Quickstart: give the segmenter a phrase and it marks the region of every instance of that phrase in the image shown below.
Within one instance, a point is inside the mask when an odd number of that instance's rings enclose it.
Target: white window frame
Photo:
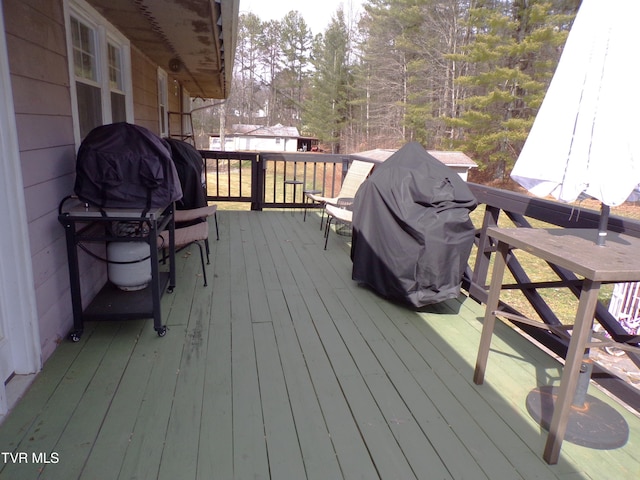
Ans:
[[[194,144],[195,146],[195,133],[192,128],[192,118],[190,118],[191,108],[191,98],[188,90],[183,87],[182,90],[182,113],[186,115],[182,115],[182,126],[184,134],[193,136]]]
[[[169,78],[167,72],[161,68],[157,68],[158,99],[158,113],[160,137],[165,138],[169,136],[169,117],[168,113],[169,109],[169,97],[168,90]]]
[[[67,35],[67,50],[69,54],[68,60],[73,120],[76,147],[80,146],[80,122],[78,112],[78,103],[71,31],[71,16],[75,17],[79,21],[90,28],[95,33],[98,80],[95,85],[100,88],[102,109],[102,124],[112,123],[111,94],[112,90],[109,79],[108,48],[109,43],[119,48],[121,60],[122,90],[116,90],[125,95],[126,121],[132,123],[134,118],[133,111],[133,90],[132,83],[130,43],[128,39],[86,2],[82,0],[65,0],[65,24]]]

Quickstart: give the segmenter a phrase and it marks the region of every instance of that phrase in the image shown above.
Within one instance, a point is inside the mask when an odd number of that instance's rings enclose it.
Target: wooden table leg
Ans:
[[[555,404],[543,457],[550,464],[556,464],[558,460],[560,449],[566,432],[570,409],[576,389],[585,348],[590,336],[596,304],[601,283],[585,279],[582,288],[575,322],[561,379],[558,397]]]
[[[499,241],[497,248],[491,282],[486,307],[481,337],[473,380],[478,385],[483,383],[491,341],[496,319],[496,315],[494,313],[498,306],[500,294],[509,248],[508,244]]]

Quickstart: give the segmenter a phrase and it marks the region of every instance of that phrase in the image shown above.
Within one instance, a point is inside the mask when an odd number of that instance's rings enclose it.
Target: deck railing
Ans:
[[[202,151],[206,164],[208,199],[215,202],[250,202],[252,211],[267,208],[304,208],[303,190],[316,190],[327,196],[336,196],[340,188],[341,181],[352,159],[349,155],[330,155],[314,153],[266,153]],[[564,228],[598,228],[600,213],[505,190],[469,183],[471,189],[480,204],[485,205],[484,218],[476,236],[476,252],[474,264],[469,266],[463,280],[463,287],[471,297],[482,303],[486,302],[491,259],[495,249],[495,243],[487,234],[487,229],[501,222],[501,226],[530,227],[533,220]],[[531,307],[545,324],[558,325],[562,322],[540,292],[550,288],[567,288],[577,299],[581,290],[581,280],[571,272],[552,264],[547,265],[558,280],[539,282],[532,281],[515,254],[511,254],[507,265],[515,281],[514,285],[505,285],[504,289],[515,289],[521,291]],[[596,368],[592,377],[606,388],[640,411],[640,392],[601,368]],[[568,340],[546,330],[518,324],[519,328],[563,358],[567,355]],[[599,302],[595,318],[615,341],[635,341],[608,311],[607,306]],[[640,238],[640,222],[612,215],[609,220],[608,230]],[[640,356],[634,353],[627,353],[633,362],[640,366]],[[514,313],[523,313],[504,303],[501,308]],[[291,179],[301,183],[290,183]]]
[[[225,201],[251,203],[251,210],[261,210],[265,208],[300,208],[304,206],[304,190],[316,190],[327,196],[335,196],[339,192],[342,179],[351,161],[349,155],[338,155],[314,153],[274,153],[201,151],[205,162],[207,182],[207,195],[209,200],[215,202]]]

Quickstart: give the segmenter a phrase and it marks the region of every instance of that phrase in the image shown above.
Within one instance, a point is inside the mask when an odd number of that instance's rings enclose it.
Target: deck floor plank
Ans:
[[[165,444],[174,440],[168,436],[168,427],[179,377],[181,360],[187,340],[188,325],[193,297],[193,290],[198,280],[199,263],[188,250],[183,250],[177,257],[177,271],[180,275],[180,281],[172,294],[165,294],[162,301],[163,317],[168,328],[166,336],[161,338],[152,331],[147,331],[138,344],[145,362],[151,361],[151,368],[146,373],[147,377],[139,377],[137,387],[143,394],[123,459],[118,478],[140,478],[157,479],[163,460],[167,461],[165,454]],[[128,389],[122,388],[122,395],[128,395]]]
[[[2,418],[2,428],[0,428],[0,445],[11,451],[17,449],[28,433],[33,423],[37,421],[43,409],[47,407],[50,400],[58,388],[60,383],[82,351],[82,347],[90,336],[96,324],[91,322],[85,329],[85,334],[73,348],[65,341],[55,352],[56,362],[47,362],[34,382],[29,387],[30,394],[23,397],[17,404],[9,415]]]
[[[640,419],[618,406],[630,426],[630,441],[623,448],[607,451],[593,450],[564,442],[558,465],[548,466],[541,457],[546,435],[527,413],[524,399],[533,386],[558,382],[562,365],[503,323],[496,324],[485,384],[478,387],[471,381],[485,309],[464,296],[418,311],[388,302],[352,281],[349,238],[332,232],[327,249],[315,213],[304,222],[302,212],[256,212],[218,211],[220,240],[216,242],[213,221],[210,226],[211,265],[207,265],[209,287],[202,286],[199,252],[195,247],[177,254],[177,290],[162,298],[163,318],[170,330],[162,339],[153,332],[151,319],[125,322],[88,322],[80,343],[62,343],[24,397],[0,426],[0,451],[58,453],[59,463],[46,465],[0,463],[0,478],[95,479],[167,478],[236,480],[253,479],[291,480],[432,478],[471,479],[581,480],[640,478],[640,466],[635,447],[640,441]],[[613,403],[604,394],[591,387],[589,393]]]
[[[293,415],[288,397],[287,387],[282,368],[282,361],[278,351],[273,324],[266,323],[255,323],[253,327],[256,349],[256,358],[260,383],[260,392],[269,460],[270,473],[273,478],[305,478],[306,474],[295,426]]]
[[[146,349],[139,347],[150,342],[157,342],[157,337],[149,332],[149,321],[141,320],[142,328],[138,336],[134,337],[129,336],[127,340],[135,340],[138,344],[128,359],[128,366],[124,371],[117,390],[113,396],[109,410],[105,416],[102,427],[96,439],[81,476],[83,478],[100,478],[104,480],[117,479],[119,475],[122,462],[129,444],[141,407],[145,391],[144,387],[150,376],[154,361],[153,357],[147,354]],[[105,469],[105,465],[110,465],[110,469]]]
[[[464,439],[456,435],[449,422],[445,419],[440,411],[440,403],[451,406],[455,399],[442,394],[448,390],[440,381],[433,382],[426,391],[422,389],[421,383],[415,378],[416,372],[430,371],[431,367],[413,346],[407,346],[407,340],[389,317],[373,302],[366,302],[361,306],[351,292],[340,290],[337,294],[362,332],[386,372],[390,372],[393,384],[416,420],[427,434],[439,456],[451,472],[453,478],[487,478],[469,450],[469,446],[465,444]],[[460,407],[458,414],[467,415],[465,410]]]
[[[426,322],[417,320],[413,315],[407,315],[408,319],[418,328],[407,331],[407,337],[417,345],[417,351],[426,351],[425,347],[431,343],[433,352],[440,350],[440,354],[429,356],[433,369],[433,376],[428,371],[421,375],[421,382],[425,388],[440,380],[446,387],[447,398],[440,402],[443,408],[448,408],[463,401],[462,407],[466,412],[456,409],[443,412],[448,421],[453,425],[455,430],[469,438],[468,449],[478,453],[479,462],[492,457],[485,455],[484,451],[492,444],[496,446],[496,451],[507,458],[510,463],[514,464],[519,474],[527,478],[543,478],[550,473],[548,467],[539,455],[531,455],[531,449],[514,430],[514,425],[523,424],[525,430],[531,430],[531,423],[523,421],[524,416],[516,415],[510,421],[506,419],[514,408],[512,404],[505,404],[504,397],[491,387],[487,388],[473,386],[469,380],[472,376],[472,366],[466,363],[460,364],[458,355],[452,351],[445,342],[437,341],[432,344],[430,340],[439,337],[439,333]],[[504,392],[511,395],[513,391],[512,381],[510,376],[506,383]],[[496,469],[503,461],[497,463],[489,462],[487,468]],[[533,439],[538,443],[543,439]]]
[[[550,468],[540,457],[546,440],[547,433],[539,428],[526,411],[524,403],[527,394],[536,385],[534,368],[532,374],[523,376],[524,370],[520,365],[523,361],[521,355],[513,351],[508,342],[501,346],[502,338],[512,337],[511,342],[515,342],[516,333],[505,324],[499,323],[496,328],[502,333],[495,337],[497,342],[493,344],[495,362],[510,361],[499,366],[494,364],[493,372],[487,374],[485,384],[478,387],[460,381],[457,377],[452,385],[452,391],[457,397],[470,394],[472,390],[481,396],[484,401],[472,402],[467,407],[482,429],[493,439],[500,450],[507,455],[525,478],[540,478],[537,472],[544,472]],[[565,446],[565,458],[552,468],[558,471],[570,473],[582,467],[579,463],[565,462],[572,447],[568,441]],[[444,365],[436,371],[441,378],[451,375],[451,365]],[[449,356],[454,359],[454,367],[458,372],[461,367],[461,356]],[[470,372],[462,378],[472,375],[472,364],[465,362],[465,370]],[[500,421],[490,421],[492,415],[497,415]],[[513,400],[505,403],[505,394]],[[538,363],[532,357],[530,365]],[[527,455],[528,448],[535,455]],[[545,365],[548,359],[544,359],[541,365]],[[510,375],[503,375],[506,370]],[[508,353],[501,356],[501,352]],[[556,364],[553,369],[558,369]]]
[[[227,216],[219,215],[220,241],[216,241],[211,250],[211,261],[215,274],[211,274],[211,324],[207,346],[203,398],[198,455],[197,480],[226,480],[234,477],[233,466],[233,428],[233,398],[231,340],[231,272],[229,230],[227,226]]]
[[[248,217],[234,212],[230,228],[231,295],[231,337],[233,401],[233,438],[234,474],[236,478],[269,478],[269,469],[257,371],[251,312],[248,289],[247,270],[244,259],[245,249],[242,242],[250,242],[250,233],[241,226],[241,220]]]
[[[289,309],[282,292],[271,290],[268,293],[269,306],[274,320],[273,326],[282,362],[282,367],[286,383],[289,400],[294,419],[305,468],[306,476],[309,480],[324,480],[328,478],[341,478],[342,476],[334,447],[315,389],[304,355],[299,344],[294,324],[289,314]]]
[[[211,313],[210,286],[205,287],[198,281],[194,287],[193,295],[184,297],[191,298],[191,309],[177,377],[177,381],[167,431],[167,440],[163,448],[163,454],[158,478],[171,480],[179,477],[196,478],[200,431],[203,402],[204,379],[208,360],[207,355]]]
[[[93,449],[97,438],[103,427],[104,419],[111,407],[114,395],[119,387],[122,377],[136,344],[135,338],[140,334],[144,322],[135,321],[133,322],[103,323],[98,327],[116,331],[100,363],[96,367],[90,382],[83,393],[81,399],[53,449],[61,457],[68,460],[61,464],[56,473],[67,478],[75,478],[79,477],[84,468],[85,463]],[[47,470],[45,466],[44,471],[46,476]]]
[[[31,462],[32,454],[56,452],[56,447],[60,446],[58,442],[71,422],[73,423],[76,412],[86,413],[86,405],[82,404],[85,393],[91,384],[96,372],[108,353],[113,338],[117,332],[119,325],[112,323],[100,325],[92,331],[90,335],[84,334],[85,342],[81,345],[76,345],[80,350],[74,362],[69,367],[33,423],[27,430],[16,450],[28,453],[29,461],[26,465],[10,463],[6,464],[1,474],[5,478],[20,478],[25,474],[20,472],[24,468],[28,469],[27,477],[35,477],[42,466]],[[76,443],[64,445],[73,451]],[[69,464],[72,469],[77,459]],[[77,455],[84,461],[85,456]],[[94,346],[94,340],[97,340],[97,346]],[[81,422],[83,417],[77,417]]]
[[[183,311],[179,308],[168,313],[167,324],[173,325],[165,336],[160,338],[150,332],[145,338],[145,342],[149,349],[146,354],[151,357],[152,363],[148,378],[140,378],[139,386],[144,392],[123,460],[119,476],[122,479],[130,478],[157,479],[167,435],[167,429],[177,382],[178,370],[185,340],[185,326],[180,325],[181,320],[171,321],[171,313]]]
[[[316,395],[323,412],[328,430],[330,435],[345,479],[374,479],[379,477],[366,445],[339,383],[323,345],[318,336],[308,311],[302,294],[297,291],[286,291],[285,296],[300,346],[303,352],[315,390]]]
[[[447,390],[452,379],[436,376],[434,371],[438,364],[446,365],[448,361],[433,344],[437,342],[437,335],[423,336],[411,328],[402,318],[405,313],[417,317],[414,312],[408,312],[404,308],[390,305],[385,321],[396,326],[400,332],[404,331],[403,337],[392,334],[392,329],[388,326],[384,327],[385,318],[381,318],[374,311],[370,314],[372,318],[379,318],[378,323],[385,331],[385,338],[395,338],[396,352],[400,358],[405,358],[406,364],[411,365],[411,372],[415,379],[446,423],[454,432],[458,432],[459,442],[458,448],[462,447],[471,452],[475,460],[484,473],[477,473],[478,476],[486,475],[490,478],[518,478],[517,474],[490,440],[475,424],[474,418],[468,414],[458,399]],[[452,447],[452,438],[445,436],[444,443],[440,445],[440,437],[433,435],[432,439],[437,450],[445,457]],[[407,348],[406,341],[413,342],[412,347]],[[473,401],[474,396],[466,397],[466,400]],[[437,421],[438,415],[432,420]],[[422,366],[420,358],[424,359]],[[369,308],[374,309],[373,303]]]

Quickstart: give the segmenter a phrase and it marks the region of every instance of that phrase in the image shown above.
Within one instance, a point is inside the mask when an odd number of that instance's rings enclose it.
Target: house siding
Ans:
[[[131,51],[133,95],[134,111],[135,123],[148,129],[157,135],[159,134],[159,126],[158,93],[157,66],[136,48],[132,46]]]
[[[4,0],[3,4],[9,61],[28,223],[29,245],[33,261],[34,283],[43,360],[50,355],[59,341],[70,329],[72,322],[64,232],[57,220],[57,207],[60,199],[72,191],[75,150],[69,84],[63,5],[61,1],[19,0]]]

